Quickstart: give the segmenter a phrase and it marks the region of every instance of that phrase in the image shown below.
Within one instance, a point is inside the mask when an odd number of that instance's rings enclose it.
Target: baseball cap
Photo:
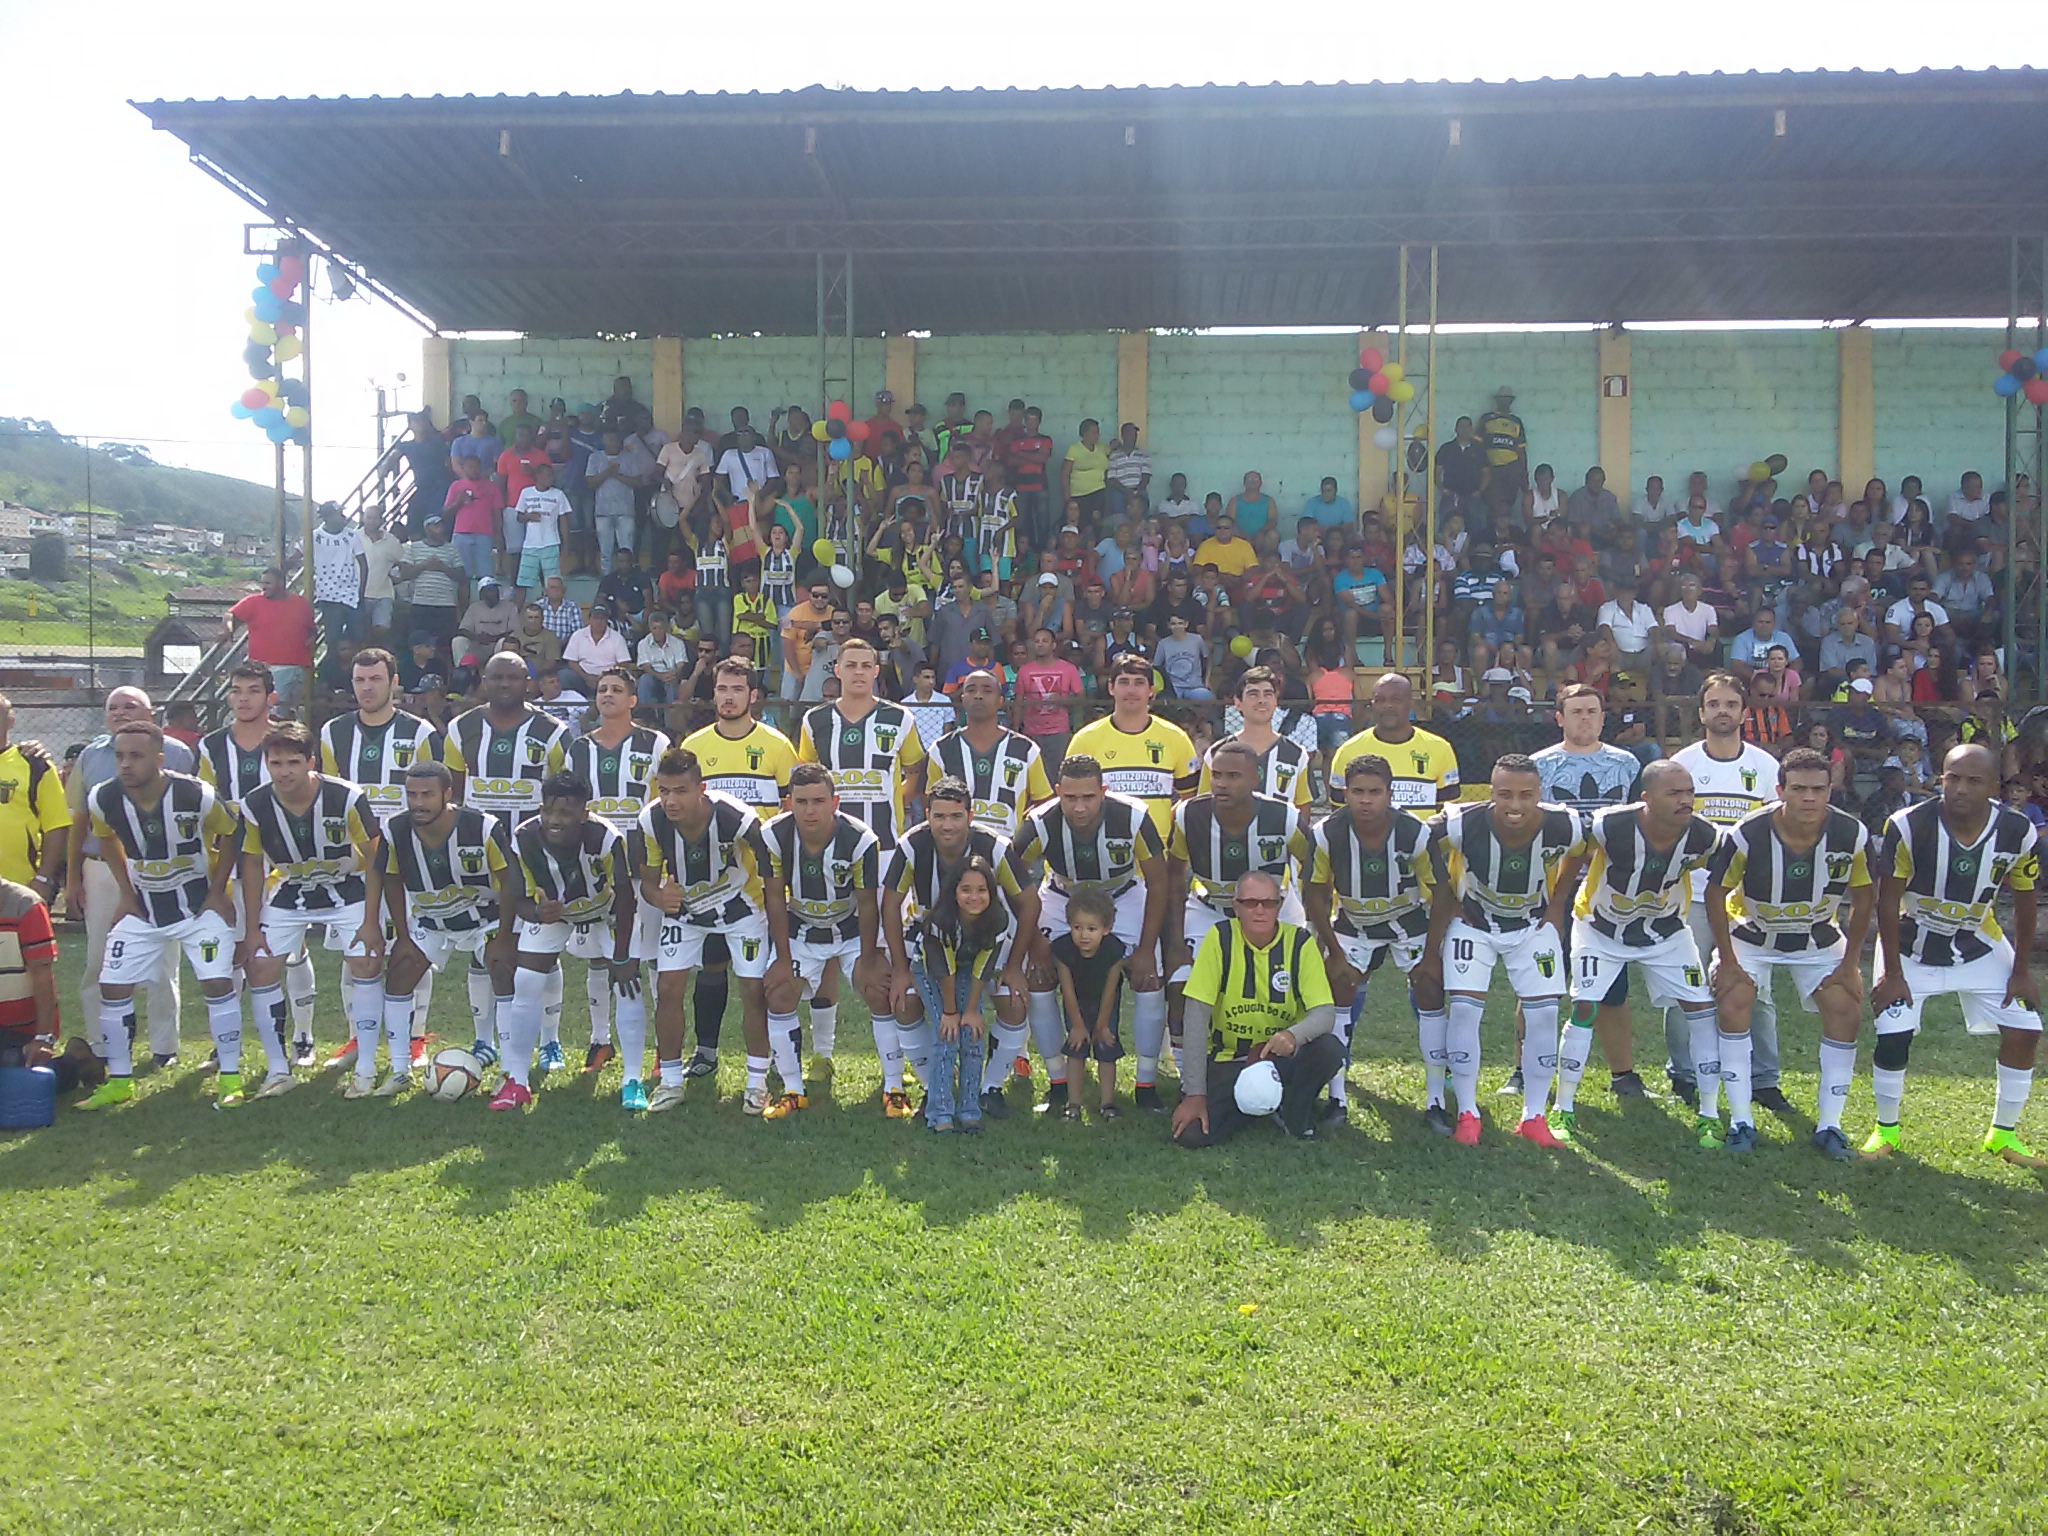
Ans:
[[[1042,586],[1057,586],[1059,579],[1056,573],[1046,572],[1039,575],[1038,584]]]
[[[1869,678],[1858,678],[1851,681],[1848,686],[1851,692],[1867,695],[1873,693],[1873,684]]]
[[[893,403],[895,397],[890,389],[884,388],[876,392],[874,398],[878,402],[886,402]]]
[[[1510,699],[1526,705],[1534,702],[1529,688],[1522,686],[1509,688],[1508,695]]]
[[[1112,613],[1112,619],[1134,620],[1135,616],[1134,610],[1127,606],[1117,606]]]
[[[1462,697],[1462,691],[1455,683],[1447,682],[1439,682],[1434,685],[1432,692],[1436,694],[1457,697]]]

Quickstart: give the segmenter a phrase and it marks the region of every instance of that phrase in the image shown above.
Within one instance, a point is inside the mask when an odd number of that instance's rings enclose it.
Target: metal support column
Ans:
[[[2048,600],[2044,601],[2042,551],[2048,548],[2048,504],[2044,504],[2043,480],[2048,471],[2048,432],[2044,432],[2044,408],[2016,395],[2005,401],[2005,482],[2008,492],[2009,540],[2004,644],[2006,673],[2013,703],[2022,699],[2019,639],[2026,619],[2025,639],[2031,646],[2026,700],[2048,703]],[[2048,236],[2014,236],[2010,239],[2010,294],[2005,346],[2032,354],[2048,346]],[[2022,591],[2017,557],[2023,539],[2033,541],[2033,568]],[[2021,478],[2027,480],[2027,498],[2020,496]],[[2025,616],[2020,613],[2023,604],[2032,610]]]
[[[855,347],[854,258],[850,251],[833,257],[819,251],[816,257],[816,330],[818,353],[818,388],[814,420],[825,421],[825,408],[832,399],[845,399],[860,415],[860,404],[855,398]]]
[[[1389,479],[1395,513],[1391,536],[1397,553],[1394,589],[1394,636],[1388,655],[1388,666],[1411,674],[1426,713],[1429,675],[1434,655],[1434,549],[1437,518],[1437,495],[1430,461],[1434,442],[1434,372],[1437,324],[1439,255],[1437,247],[1429,246],[1426,266],[1419,259],[1423,248],[1402,246],[1398,255],[1396,361],[1414,392],[1412,399],[1395,407],[1396,443],[1389,460]],[[1416,651],[1409,655],[1406,632],[1406,582],[1401,568],[1411,516],[1409,504],[1411,480],[1421,477],[1417,511],[1424,556],[1422,594],[1424,610],[1418,621]],[[1421,442],[1420,468],[1411,468],[1411,444]],[[1424,332],[1414,348],[1410,347],[1410,331],[1420,325]]]

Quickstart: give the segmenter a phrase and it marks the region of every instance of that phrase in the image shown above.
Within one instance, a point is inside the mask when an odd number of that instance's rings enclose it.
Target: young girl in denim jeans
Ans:
[[[964,861],[921,928],[921,961],[915,972],[927,1017],[938,1020],[925,1115],[932,1132],[977,1134],[981,1128],[981,1094],[985,1053],[984,990],[1001,969],[1015,923],[998,889],[996,872],[986,858],[976,853]]]

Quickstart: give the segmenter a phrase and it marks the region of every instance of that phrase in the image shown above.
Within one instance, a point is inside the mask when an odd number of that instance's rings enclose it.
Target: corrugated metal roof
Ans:
[[[963,331],[1384,322],[1394,312],[1394,247],[1407,243],[1442,247],[1442,318],[1504,322],[2001,314],[2007,304],[2007,235],[2048,230],[2048,72],[2021,71],[1761,74],[1456,83],[875,92],[810,89],[777,94],[155,102],[140,109],[269,215],[302,227],[444,328],[564,333],[812,332],[816,252],[854,251],[859,329]]]

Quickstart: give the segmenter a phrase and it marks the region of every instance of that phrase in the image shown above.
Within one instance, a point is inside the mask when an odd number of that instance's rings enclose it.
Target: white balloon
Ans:
[[[842,564],[835,563],[830,572],[830,577],[834,584],[843,589],[852,587],[855,582],[855,574],[849,566]]]
[[[1382,451],[1391,451],[1398,443],[1398,432],[1391,424],[1379,426],[1375,431],[1372,439],[1375,447]]]

